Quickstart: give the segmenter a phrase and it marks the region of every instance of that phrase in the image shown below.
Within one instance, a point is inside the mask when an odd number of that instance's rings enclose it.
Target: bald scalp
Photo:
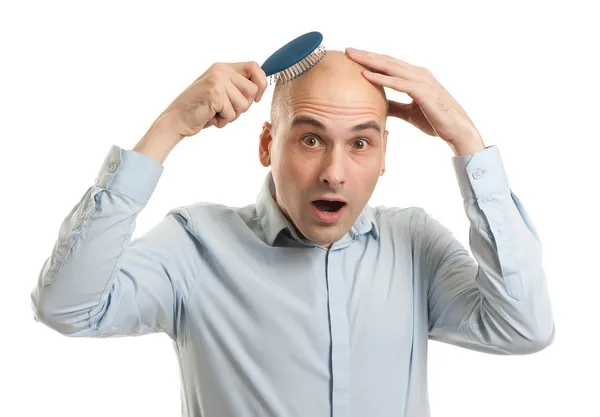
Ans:
[[[359,73],[367,68],[347,57],[343,51],[333,50],[328,50],[323,59],[306,73],[300,76],[300,78],[305,77],[305,80],[310,77],[316,77],[326,75],[331,75],[336,76],[336,73],[342,74],[349,71],[355,71]],[[272,98],[270,112],[270,116],[272,127],[272,136],[275,137],[275,130],[278,129],[280,122],[289,114],[290,106],[290,102],[296,89],[294,87],[298,80],[293,80],[284,84],[275,86]],[[383,87],[372,84],[374,88],[378,89],[385,104],[386,112],[386,118],[389,113],[389,104],[387,100],[387,96]]]

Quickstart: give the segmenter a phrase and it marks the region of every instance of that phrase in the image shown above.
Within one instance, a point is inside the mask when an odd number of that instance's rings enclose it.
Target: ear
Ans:
[[[270,153],[270,147],[272,143],[272,125],[268,122],[264,122],[262,127],[262,131],[260,135],[259,144],[259,157],[261,164],[265,167],[269,167],[271,162]]]
[[[389,134],[388,130],[386,130],[384,131],[383,140],[383,146],[384,150],[382,158],[382,167],[381,165],[382,171],[382,176],[384,171],[385,172],[386,165],[385,161],[386,157],[387,141],[388,135]]]

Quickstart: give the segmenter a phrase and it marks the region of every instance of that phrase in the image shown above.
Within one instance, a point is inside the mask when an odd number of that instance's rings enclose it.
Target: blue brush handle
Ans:
[[[314,31],[300,36],[286,44],[275,52],[265,61],[261,67],[268,77],[269,76],[291,67],[305,58],[315,51],[322,42],[323,38],[321,33]]]

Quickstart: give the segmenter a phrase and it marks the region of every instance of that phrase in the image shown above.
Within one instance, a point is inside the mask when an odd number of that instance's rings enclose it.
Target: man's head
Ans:
[[[291,221],[302,236],[320,245],[327,246],[343,237],[349,230],[369,200],[385,167],[387,101],[383,88],[372,84],[362,76],[361,71],[365,68],[347,57],[343,52],[329,51],[319,63],[305,74],[286,84],[276,87],[273,97],[271,112],[271,123],[265,123],[260,137],[259,156],[263,166],[271,166],[275,187],[275,199],[285,216]],[[323,200],[334,200],[339,202],[327,202]]]

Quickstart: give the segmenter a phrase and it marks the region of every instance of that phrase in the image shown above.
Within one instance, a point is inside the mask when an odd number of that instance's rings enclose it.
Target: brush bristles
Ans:
[[[309,55],[291,67],[270,76],[269,79],[269,84],[281,85],[299,77],[300,76],[305,73],[321,61],[327,52],[324,46],[321,45]]]

